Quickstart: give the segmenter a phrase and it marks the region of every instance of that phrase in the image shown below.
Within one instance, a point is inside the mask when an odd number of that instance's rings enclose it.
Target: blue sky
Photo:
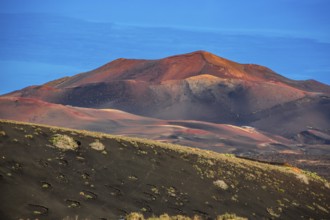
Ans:
[[[0,0],[0,26],[1,30],[0,41],[0,94],[30,85],[39,84],[64,76],[90,70],[119,57],[156,59],[171,55],[199,50],[206,50],[241,63],[254,63],[266,66],[287,77],[300,80],[313,78],[330,85],[330,32],[329,28],[330,14],[330,0],[213,0],[149,1],[145,0],[135,1],[123,0],[119,1],[103,0],[86,1],[78,0],[59,0],[55,1],[45,0]]]

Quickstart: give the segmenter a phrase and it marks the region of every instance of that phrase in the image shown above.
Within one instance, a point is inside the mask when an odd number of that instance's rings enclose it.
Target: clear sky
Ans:
[[[294,79],[314,78],[330,85],[330,0],[322,0],[180,0],[154,1],[148,0],[123,0],[119,1],[105,0],[84,1],[80,0],[0,0],[1,21],[0,52],[0,94],[34,84],[39,84],[66,75],[70,75],[95,68],[118,57],[157,59],[166,56],[198,50],[207,50],[221,56],[243,63],[255,63],[267,66],[281,74]]]

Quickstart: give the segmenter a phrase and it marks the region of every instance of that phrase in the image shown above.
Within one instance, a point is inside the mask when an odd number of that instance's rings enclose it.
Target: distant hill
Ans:
[[[166,213],[170,215],[200,216],[204,219],[214,219],[218,214],[233,213],[244,218],[255,219],[327,219],[330,211],[330,191],[328,182],[315,175],[285,164],[273,165],[236,158],[232,155],[217,154],[213,152],[144,140],[114,136],[102,133],[97,133],[9,121],[0,121],[0,187],[1,191],[0,204],[0,215],[5,219],[63,219],[67,217],[83,219],[121,219],[131,212],[143,213],[146,217]]]
[[[224,153],[232,153],[255,152],[256,146],[270,144],[280,142],[288,145],[287,149],[295,150],[293,141],[268,133],[262,132],[252,128],[235,126],[226,124],[218,124],[199,121],[179,120],[163,120],[139,116],[118,110],[112,109],[97,109],[76,107],[50,103],[35,99],[27,98],[5,97],[0,97],[0,114],[2,118],[43,124],[71,128],[105,132],[115,134],[147,138],[162,141],[170,142],[190,146],[208,149]],[[264,147],[264,152],[277,149],[270,147]],[[231,147],[225,148],[226,145],[231,145]]]
[[[40,86],[33,86],[8,94],[7,96],[39,99],[53,103],[91,108],[109,108],[122,110],[130,113],[154,118],[170,120],[196,120],[217,123],[223,123],[237,125],[247,125],[290,138],[310,127],[322,130],[329,130],[330,126],[330,87],[315,81],[295,81],[286,78],[265,67],[248,64],[241,64],[225,59],[204,51],[198,51],[192,53],[174,56],[158,60],[140,60],[118,59],[92,71],[56,80]]]

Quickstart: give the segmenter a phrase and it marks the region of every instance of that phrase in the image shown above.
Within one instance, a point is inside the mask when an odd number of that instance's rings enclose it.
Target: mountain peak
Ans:
[[[119,58],[94,70],[76,75],[72,77],[63,78],[46,84],[56,88],[70,88],[83,86],[89,84],[116,82],[121,81],[132,81],[149,83],[154,84],[158,84],[167,81],[182,80],[201,75],[213,76],[222,79],[227,79],[249,81],[270,82],[290,85],[303,90],[312,91],[329,91],[329,88],[314,89],[318,87],[313,82],[306,85],[286,78],[277,74],[271,70],[265,67],[253,64],[242,64],[223,58],[204,50],[199,50],[193,52],[177,55],[155,60],[135,59],[131,59]]]
[[[199,54],[206,57],[207,56],[215,56],[217,55],[213,54],[210,52],[202,50],[198,50],[198,51],[191,52],[191,54]]]
[[[199,51],[189,52],[191,53],[181,54],[177,55],[168,57],[169,58],[184,58],[194,56],[201,58],[205,61],[209,63],[211,63],[215,62],[215,63],[220,60],[229,62],[236,63],[231,61],[216,55],[210,52],[202,50],[197,50]],[[163,58],[166,59],[168,58]]]

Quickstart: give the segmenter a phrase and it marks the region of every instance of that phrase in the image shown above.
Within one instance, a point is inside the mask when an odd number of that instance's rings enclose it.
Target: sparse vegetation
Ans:
[[[51,137],[50,141],[54,146],[63,150],[74,150],[78,148],[78,145],[74,139],[66,135],[57,134]]]
[[[101,143],[97,138],[94,142],[89,145],[92,149],[99,151],[103,151],[105,148],[106,147],[102,144],[104,143]]]
[[[213,182],[214,185],[219,188],[225,190],[226,190],[230,187],[222,180],[217,180]]]
[[[76,201],[68,200],[67,199],[68,207],[69,208],[76,208],[80,206],[80,203]]]
[[[126,220],[203,220],[203,218],[197,215],[193,216],[192,218],[185,216],[181,215],[171,216],[167,214],[163,214],[158,217],[154,217],[144,218],[144,215],[140,213],[134,212],[126,216]],[[216,220],[247,220],[247,218],[239,217],[235,214],[231,214],[227,213],[222,215],[217,216]]]
[[[315,206],[320,210],[324,212],[329,214],[329,211],[325,208],[320,205],[314,203]]]
[[[86,191],[82,191],[78,194],[81,196],[85,198],[86,199],[95,199],[96,197],[96,195],[94,193]]]
[[[167,192],[170,196],[175,197],[176,197],[176,192],[175,188],[171,187],[169,187],[168,189],[167,187]]]
[[[267,212],[273,217],[278,218],[280,217],[280,214],[276,213],[275,212],[272,208],[267,208]]]
[[[158,191],[157,187],[152,187],[151,190],[154,194],[159,194],[159,189]]]
[[[241,159],[237,157],[170,144],[159,143],[154,141],[115,136],[85,131],[81,132],[69,129],[51,129],[47,126],[40,126],[39,135],[33,137],[33,143],[27,148],[25,142],[32,143],[25,140],[25,135],[30,133],[39,127],[32,129],[25,125],[17,126],[28,132],[22,132],[11,128],[6,131],[6,126],[0,123],[0,130],[4,130],[9,138],[3,138],[4,142],[2,150],[0,169],[1,178],[5,181],[11,181],[20,178],[21,173],[29,174],[33,163],[33,169],[37,169],[38,175],[36,193],[41,192],[50,196],[57,194],[60,199],[55,202],[60,203],[70,210],[55,218],[56,206],[36,200],[36,204],[49,206],[49,212],[45,217],[51,219],[59,219],[71,213],[73,209],[78,210],[82,217],[91,216],[85,214],[93,212],[94,206],[89,204],[107,203],[108,210],[90,218],[103,218],[118,219],[126,213],[137,211],[144,214],[132,215],[130,219],[148,219],[153,220],[180,219],[193,220],[210,218],[219,220],[244,219],[233,214],[226,214],[217,216],[221,210],[236,211],[234,207],[240,207],[238,214],[254,219],[263,219],[274,218],[287,219],[285,215],[292,216],[298,212],[309,218],[321,219],[328,215],[330,210],[329,203],[328,189],[324,187],[326,180],[320,179],[315,174],[302,171],[297,172],[284,166],[278,166]],[[90,149],[92,143],[102,143],[110,153],[108,157]],[[81,147],[75,151],[62,151],[46,147],[50,142],[54,146],[60,149],[77,149],[79,143]],[[165,214],[158,217],[148,217],[155,213],[170,212],[173,216]],[[309,182],[307,186],[297,175],[305,175]],[[30,209],[30,218],[35,211],[44,213],[44,209]],[[11,154],[12,146],[18,149],[24,149],[24,155],[22,150],[17,150],[15,154]],[[187,216],[176,216],[175,213],[186,213]],[[251,198],[258,208],[251,207]],[[26,158],[26,152],[39,152],[31,154]],[[127,203],[129,208],[123,208],[123,202]],[[13,138],[17,138],[19,142],[13,143]],[[55,145],[62,142],[62,148]],[[73,142],[75,147],[67,147]],[[73,140],[72,133],[76,134]]]
[[[135,213],[130,213],[130,214],[126,216],[126,220],[144,220],[144,218],[143,214],[134,212]]]
[[[230,158],[234,158],[237,157],[233,154],[229,154],[228,153],[224,154],[224,155]]]
[[[310,178],[324,183],[327,188],[330,188],[329,184],[327,180],[319,176],[317,173],[303,170],[302,172],[308,177]]]
[[[227,213],[226,214],[218,216],[217,219],[218,220],[247,220],[247,218],[240,217],[235,214]]]
[[[41,188],[42,187],[44,189],[48,189],[52,186],[50,184],[46,182],[42,182]]]
[[[128,176],[128,179],[132,181],[137,181],[139,179],[135,176],[133,175],[129,175],[131,176]]]
[[[302,174],[296,174],[297,179],[299,179],[299,180],[307,185],[309,184],[309,179],[308,178],[305,174],[301,173]]]
[[[42,213],[39,211],[33,211],[33,214],[37,215],[41,215]]]
[[[29,139],[33,139],[33,135],[29,134],[28,134],[24,136],[26,137],[25,138]]]

